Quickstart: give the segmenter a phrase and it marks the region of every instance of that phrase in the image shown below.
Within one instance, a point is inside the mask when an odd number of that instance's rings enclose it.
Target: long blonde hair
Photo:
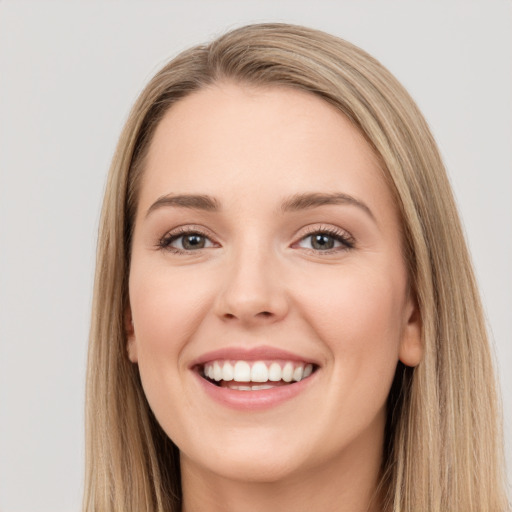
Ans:
[[[181,491],[178,449],[157,424],[142,391],[137,366],[129,362],[126,351],[125,316],[127,305],[131,239],[139,187],[147,150],[158,122],[174,102],[221,79],[261,86],[285,86],[308,91],[335,106],[362,132],[379,159],[401,215],[406,260],[412,287],[421,310],[424,359],[414,370],[399,363],[388,401],[388,418],[380,489],[385,511],[418,512],[501,512],[507,509],[502,458],[502,438],[492,363],[480,299],[450,186],[433,138],[422,115],[406,91],[382,65],[360,49],[336,37],[304,27],[281,24],[259,24],[236,29],[207,44],[185,51],[163,68],[141,93],[122,132],[109,174],[100,224],[87,379],[86,420],[86,473],[84,512],[168,512],[181,510]]]

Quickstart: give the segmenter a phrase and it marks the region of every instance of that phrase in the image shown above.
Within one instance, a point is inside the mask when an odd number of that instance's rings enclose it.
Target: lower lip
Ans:
[[[307,389],[315,379],[317,371],[303,380],[288,385],[278,386],[268,389],[249,391],[238,390],[217,386],[202,377],[195,371],[194,373],[200,384],[208,396],[217,402],[232,409],[253,411],[267,409],[275,407],[282,403],[292,399]]]

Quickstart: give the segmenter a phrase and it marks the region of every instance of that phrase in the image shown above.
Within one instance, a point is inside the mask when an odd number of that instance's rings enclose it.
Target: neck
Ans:
[[[380,512],[382,508],[377,492],[382,457],[381,442],[379,446],[364,439],[350,447],[341,457],[334,459],[328,463],[289,475],[277,481],[267,482],[252,482],[242,481],[216,474],[198,465],[181,455],[183,501],[183,512],[267,512],[272,509],[287,512],[301,510],[331,512]]]

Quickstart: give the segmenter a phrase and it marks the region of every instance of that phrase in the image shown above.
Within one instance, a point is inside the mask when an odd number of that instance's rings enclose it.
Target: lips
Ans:
[[[288,351],[268,346],[263,345],[249,349],[238,347],[230,347],[209,352],[204,354],[191,362],[190,367],[204,366],[206,363],[218,360],[236,360],[250,361],[254,362],[260,360],[280,360],[296,362],[310,363],[316,366],[320,366],[317,360],[308,356],[305,356]]]
[[[296,395],[307,383],[319,367],[318,363],[302,356],[270,347],[259,347],[251,350],[243,349],[224,349],[206,354],[192,363],[191,368],[200,378],[207,392],[215,399],[225,404],[239,408],[252,408],[264,406],[269,406]]]

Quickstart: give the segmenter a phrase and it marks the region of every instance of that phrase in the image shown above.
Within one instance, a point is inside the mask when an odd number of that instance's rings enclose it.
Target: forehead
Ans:
[[[156,129],[147,157],[140,199],[142,208],[162,194],[177,193],[201,193],[231,200],[249,201],[255,198],[262,204],[281,193],[288,195],[312,191],[332,192],[339,191],[369,200],[378,199],[393,209],[392,199],[377,159],[372,149],[361,134],[342,113],[333,106],[311,93],[286,87],[269,87],[265,88],[223,83],[193,93],[173,106],[166,114]]]

